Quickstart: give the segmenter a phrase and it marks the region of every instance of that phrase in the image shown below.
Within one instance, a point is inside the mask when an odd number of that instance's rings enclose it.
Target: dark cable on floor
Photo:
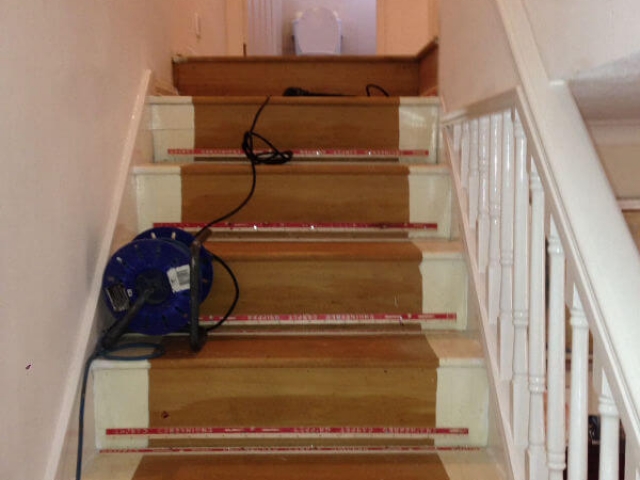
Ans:
[[[265,107],[270,102],[270,97],[267,97],[260,107],[255,115],[250,129],[244,133],[243,139],[241,147],[246,156],[250,161],[252,172],[252,181],[250,189],[247,195],[235,208],[221,216],[210,221],[196,233],[196,237],[205,230],[216,224],[224,221],[237,213],[245,207],[254,195],[257,182],[257,178],[256,165],[262,164],[271,165],[280,165],[288,162],[293,158],[293,154],[290,150],[280,151],[269,141],[261,135],[255,132],[256,125],[261,114]],[[254,142],[254,138],[258,138],[268,146],[269,150],[260,152],[256,152]]]
[[[384,88],[376,84],[367,84],[366,89],[367,96],[372,96],[371,94],[372,90],[377,90],[382,93],[385,97],[389,97],[390,95]]]
[[[239,284],[237,278],[232,270],[226,262],[218,256],[212,253],[211,254],[213,259],[219,263],[228,273],[234,285],[235,290],[235,294],[234,299],[232,303],[223,316],[217,323],[207,328],[206,332],[212,331],[222,326],[227,320],[231,314],[234,310],[239,300],[240,295],[240,291]]]
[[[82,474],[82,470],[84,439],[84,418],[86,399],[86,393],[89,374],[93,361],[99,358],[104,358],[109,360],[128,361],[150,360],[162,356],[165,352],[163,345],[152,343],[133,343],[117,346],[108,350],[102,347],[102,337],[95,350],[87,359],[84,366],[81,386],[79,412],[76,472],[75,479],[81,480]],[[117,355],[117,352],[124,352],[128,350],[139,349],[148,349],[153,350],[148,354],[131,356]]]

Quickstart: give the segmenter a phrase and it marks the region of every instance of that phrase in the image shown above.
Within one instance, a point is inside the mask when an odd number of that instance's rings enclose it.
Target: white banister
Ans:
[[[619,471],[624,471],[626,480],[640,480],[640,468],[638,407],[634,400],[631,371],[640,363],[640,349],[628,350],[617,331],[610,331],[610,318],[600,308],[611,305],[595,301],[603,294],[587,271],[563,198],[549,166],[548,153],[541,141],[526,98],[517,89],[446,116],[443,120],[445,146],[451,159],[453,183],[462,214],[463,233],[468,250],[469,266],[478,304],[488,366],[495,386],[498,417],[514,480],[587,480],[597,472],[589,472],[588,425],[592,349],[598,355],[593,368],[602,380],[593,383],[599,396],[598,410],[601,416],[600,480],[617,480]],[[615,274],[625,269],[625,278],[633,277],[624,264],[616,261],[616,270],[601,264],[611,283],[624,290]],[[571,189],[572,195],[583,195],[586,207],[572,213],[589,215],[590,184]],[[630,317],[628,304],[624,309],[630,336],[635,333],[639,309]],[[626,445],[624,466],[619,463],[620,422],[624,427]],[[629,252],[622,244],[618,241],[633,270],[638,258],[637,251]],[[615,292],[619,302],[637,303],[637,294],[620,296]],[[459,149],[453,149],[455,125],[459,125]],[[610,225],[616,236],[631,237],[626,229],[617,229]],[[571,330],[570,357],[567,354],[566,328]],[[612,349],[614,335],[624,354]],[[619,252],[604,249],[598,255],[614,255]],[[581,165],[573,170],[576,178],[580,177]],[[566,378],[567,359],[570,363],[569,383]],[[614,218],[620,213],[616,210],[610,214]],[[639,333],[633,340],[640,342]]]
[[[469,174],[470,152],[470,127],[469,122],[464,122],[462,126],[462,133],[460,157],[460,176],[462,183],[462,189],[465,194],[467,194],[469,186]]]
[[[479,127],[479,171],[478,224],[477,243],[478,255],[478,266],[480,274],[485,274],[487,269],[489,253],[489,147],[490,119],[488,115],[480,118]]]
[[[572,296],[571,320],[572,334],[571,354],[570,399],[568,466],[568,480],[587,480],[588,425],[588,399],[589,393],[588,389],[589,381],[588,377],[589,335],[588,324],[577,289],[574,286]]]
[[[500,250],[501,232],[500,228],[501,202],[502,137],[503,121],[502,113],[491,115],[490,132],[490,153],[489,178],[489,260],[487,284],[488,304],[488,311],[489,319],[492,324],[497,324],[499,314],[500,298],[500,276],[501,272],[500,257]]]
[[[598,410],[601,416],[600,425],[600,446],[599,469],[599,480],[618,480],[619,470],[619,449],[620,433],[619,429],[620,421],[619,413],[614,400],[605,374],[603,374],[600,387],[599,406]]]
[[[527,351],[528,343],[527,339],[528,319],[528,236],[529,186],[527,168],[527,143],[521,121],[516,111],[514,122],[515,152],[515,197],[514,230],[513,316],[514,328],[514,348],[512,390],[512,424],[514,440],[517,445],[524,447],[527,443],[528,410],[529,406],[528,389],[528,356]]]
[[[530,184],[531,194],[530,244],[529,301],[529,382],[530,400],[529,415],[528,466],[530,479],[543,479],[547,477],[547,468],[545,454],[545,447],[544,396],[546,383],[545,374],[546,370],[545,303],[545,215],[544,190],[535,163],[531,162]]]
[[[566,350],[565,329],[566,322],[565,307],[565,256],[554,220],[550,219],[548,243],[549,267],[548,338],[547,381],[548,388],[547,401],[547,453],[549,473],[549,480],[563,480],[563,473],[566,467],[566,437],[565,433],[566,423],[566,402],[565,398],[566,378]]]
[[[512,375],[513,345],[513,264],[514,260],[513,245],[513,226],[514,204],[514,146],[512,114],[512,110],[508,110],[503,113],[503,131],[501,163],[501,188],[500,261],[501,265],[500,288],[500,315],[498,332],[500,349],[499,354],[500,376],[501,380],[511,380]]]
[[[470,124],[470,147],[468,183],[468,194],[467,192],[469,225],[472,230],[476,230],[476,224],[478,217],[478,210],[479,178],[479,168],[478,123],[478,119],[473,119]]]

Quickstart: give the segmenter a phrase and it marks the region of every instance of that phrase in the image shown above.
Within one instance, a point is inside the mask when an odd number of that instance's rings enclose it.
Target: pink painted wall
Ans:
[[[76,367],[86,348],[79,332],[92,320],[95,306],[88,302],[92,281],[102,273],[97,271],[97,256],[108,240],[105,234],[114,199],[114,184],[123,150],[131,110],[144,70],[151,69],[161,81],[170,82],[169,4],[152,0],[106,0],[98,2],[82,0],[55,0],[43,1],[4,0],[0,9],[0,106],[0,141],[3,172],[0,178],[0,383],[2,390],[0,417],[0,479],[55,479],[69,416],[63,411],[78,383]]]
[[[495,95],[510,89],[517,85],[518,77],[508,41],[503,29],[499,15],[493,0],[475,0],[471,2],[462,0],[444,0],[440,7],[439,89],[447,111],[459,109],[466,105]]]
[[[228,32],[227,21],[227,4],[230,0],[171,0],[172,11],[171,24],[171,39],[173,53],[191,56],[196,55],[213,56],[226,55],[231,45],[228,45],[228,35],[234,32]],[[198,36],[196,29],[196,25],[199,21],[200,31]],[[238,5],[241,0],[234,0]]]
[[[378,27],[377,48],[377,55],[415,55],[439,34],[438,29],[438,12],[440,0],[378,0],[377,5],[378,14],[377,23]]]

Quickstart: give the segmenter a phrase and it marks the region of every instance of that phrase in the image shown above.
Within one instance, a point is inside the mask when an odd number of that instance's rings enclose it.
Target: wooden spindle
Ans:
[[[547,453],[549,473],[549,480],[563,480],[564,471],[566,467],[566,420],[565,379],[566,363],[565,324],[566,320],[565,311],[565,256],[555,223],[551,218],[548,243],[549,265],[548,345],[547,372],[548,391],[547,396]]]
[[[489,163],[490,133],[490,116],[485,116],[480,119],[479,126],[479,177],[478,210],[477,253],[479,274],[485,274],[488,266],[489,250],[489,232],[490,228],[489,217]]]
[[[503,121],[501,191],[500,240],[500,264],[501,268],[500,283],[500,308],[498,333],[499,337],[499,354],[500,376],[502,380],[511,380],[512,376],[513,342],[513,225],[514,199],[514,156],[513,125],[510,111],[503,113]]]
[[[529,186],[527,168],[527,143],[522,124],[516,111],[514,122],[515,182],[514,237],[513,298],[514,347],[512,389],[512,425],[514,442],[521,447],[526,447],[528,439],[528,429],[529,405],[527,349],[528,345],[527,337],[528,319],[528,258]]]
[[[532,161],[530,180],[531,205],[530,241],[529,322],[529,389],[530,393],[528,463],[530,479],[544,479],[548,476],[545,445],[544,396],[546,388],[546,356],[545,278],[545,201],[543,187],[534,161]]]
[[[599,480],[618,480],[619,468],[620,417],[605,373],[603,371],[600,389],[599,403],[600,423],[600,446],[599,469]]]
[[[459,122],[453,126],[453,150],[455,157],[456,161],[459,161],[460,156],[461,144],[461,140],[462,126]]]
[[[574,286],[572,298],[571,318],[570,322],[572,329],[570,397],[568,468],[568,480],[587,480],[588,442],[588,374],[589,333],[587,320],[576,287]]]
[[[500,249],[501,233],[500,228],[501,206],[501,192],[502,142],[503,119],[502,114],[491,115],[490,138],[489,192],[489,254],[488,277],[487,283],[488,287],[488,309],[489,319],[492,324],[497,324],[500,304],[500,277],[501,273],[500,258]]]
[[[478,203],[479,181],[479,161],[478,138],[478,120],[475,119],[470,122],[470,144],[469,167],[468,205],[468,212],[469,226],[472,230],[476,231],[476,224],[478,216]]]
[[[462,126],[460,172],[460,177],[463,190],[466,195],[468,193],[469,181],[469,172],[470,150],[470,122],[464,122]]]

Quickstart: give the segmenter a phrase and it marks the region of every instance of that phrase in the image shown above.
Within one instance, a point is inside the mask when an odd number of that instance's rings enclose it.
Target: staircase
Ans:
[[[256,193],[248,205],[227,223],[216,225],[205,247],[228,262],[240,283],[241,297],[232,317],[210,336],[202,351],[191,353],[186,337],[178,335],[162,339],[167,354],[152,361],[120,362],[97,360],[92,367],[97,455],[85,468],[84,480],[219,479],[506,479],[495,455],[488,383],[481,344],[476,337],[475,306],[469,302],[467,268],[453,204],[448,165],[442,163],[438,150],[438,101],[424,97],[321,97],[287,98],[274,96],[264,110],[255,129],[281,149],[294,150],[294,161],[282,166],[258,166]],[[139,230],[162,224],[194,229],[233,208],[244,198],[251,184],[251,166],[237,149],[264,97],[173,97],[151,97],[148,102],[155,162],[134,167]],[[201,307],[202,323],[217,322],[233,298],[233,282],[223,269],[215,266],[214,289]]]

